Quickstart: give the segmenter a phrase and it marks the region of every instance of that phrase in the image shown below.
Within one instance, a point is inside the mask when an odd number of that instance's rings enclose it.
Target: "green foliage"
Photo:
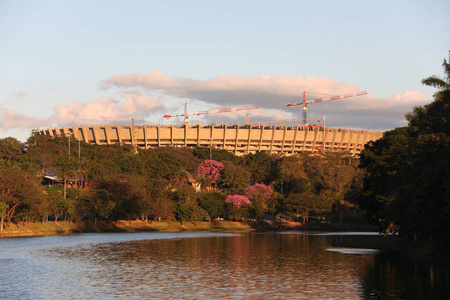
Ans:
[[[296,217],[303,216],[303,223],[307,223],[308,215],[309,213],[317,208],[317,200],[318,196],[307,192],[301,193],[294,193],[289,195],[285,200],[284,205],[287,211],[288,212],[295,215]]]
[[[450,71],[449,64],[444,59],[444,70],[446,74],[444,79],[432,76],[423,80],[425,84],[437,87],[441,90],[435,94],[435,100],[431,103],[422,107],[417,107],[406,117],[409,122],[408,127],[394,130],[386,133],[383,138],[367,146],[361,155],[361,166],[365,168],[367,172],[364,182],[363,196],[361,200],[361,205],[368,209],[371,218],[378,223],[383,231],[387,228],[398,228],[401,234],[431,237],[444,248],[450,249],[450,225],[448,221],[450,217],[450,154],[450,92],[449,87]]]
[[[176,204],[176,214],[181,221],[199,221],[211,219],[206,211],[195,204],[188,204],[183,202],[179,202],[177,203]]]
[[[92,190],[84,194],[81,198],[81,205],[84,213],[88,215],[89,219],[96,221],[100,219],[110,218],[110,215],[114,209],[116,205],[111,194],[106,190],[101,188],[96,190]]]
[[[315,209],[330,210],[353,192],[352,198],[358,191],[354,161],[344,154],[313,157],[306,155],[298,155],[290,157],[281,157],[263,153],[257,153],[239,157],[222,149],[198,147],[194,149],[179,147],[164,147],[152,149],[140,149],[136,156],[131,146],[118,144],[103,146],[87,144],[68,137],[55,137],[32,135],[27,141],[23,152],[22,145],[13,139],[0,140],[0,152],[6,165],[27,171],[39,180],[43,178],[42,170],[51,169],[57,172],[59,178],[68,183],[81,177],[90,184],[88,190],[68,188],[71,184],[57,185],[48,188],[48,193],[38,205],[39,201],[24,202],[16,208],[16,219],[44,218],[48,215],[58,215],[67,216],[72,219],[79,219],[85,213],[93,220],[106,217],[110,220],[136,218],[173,219],[176,214],[186,220],[196,220],[222,217],[228,214],[238,220],[256,216],[261,219],[264,213],[284,213],[288,211],[282,200],[292,194],[309,194],[314,196]],[[227,195],[242,195],[249,186],[262,183],[268,185],[281,194],[274,193],[272,197],[263,201],[254,200],[254,207],[245,207],[233,212],[234,207],[224,204]],[[211,157],[225,167],[217,178],[197,174],[199,165]],[[191,187],[192,183],[201,184],[202,190],[198,193]],[[2,211],[11,210],[10,204],[2,203]],[[325,197],[328,205],[323,204]],[[209,191],[214,186],[214,192]]]
[[[198,147],[198,146],[194,148],[193,155],[202,160],[212,159],[218,161],[222,162],[226,161],[230,162],[234,164],[238,164],[241,162],[241,158],[237,156],[230,152],[223,149],[219,149],[206,147]]]
[[[99,190],[104,189],[109,195],[108,203],[114,203],[113,208],[109,214],[109,218],[114,220],[121,219],[136,218],[140,216],[142,212],[139,208],[142,207],[141,203],[144,202],[147,196],[146,191],[142,188],[145,184],[145,178],[133,175],[124,175],[114,178],[105,178],[97,182],[98,188]]]
[[[242,193],[244,189],[250,185],[250,172],[244,167],[240,165],[236,165],[231,162],[227,161],[224,164],[224,169],[222,177],[222,187],[229,189],[229,194],[237,194]]]
[[[156,220],[173,220],[175,211],[174,204],[170,199],[162,197],[158,197],[151,200],[148,212],[148,214],[151,216]]]
[[[271,182],[276,180],[279,175],[278,166],[276,162],[276,157],[268,154],[264,152],[258,152],[254,154],[249,154],[243,157],[243,166],[249,170],[251,177],[251,182],[256,183],[263,183],[268,184]]]
[[[0,230],[3,230],[4,221],[7,220],[8,224],[11,223],[17,214],[22,216],[19,220],[32,219],[36,216],[35,214],[43,204],[43,193],[36,179],[26,172],[17,168],[10,168],[0,167],[0,197],[1,207],[0,212],[2,213],[1,217]]]
[[[6,166],[11,166],[11,164],[15,161],[19,162],[21,161],[24,145],[16,139],[12,137],[5,137],[7,138],[0,139],[0,158],[3,159]]]
[[[207,212],[210,217],[210,218],[214,219],[225,216],[225,199],[227,196],[226,194],[219,192],[208,192],[201,195],[198,200],[198,205]]]

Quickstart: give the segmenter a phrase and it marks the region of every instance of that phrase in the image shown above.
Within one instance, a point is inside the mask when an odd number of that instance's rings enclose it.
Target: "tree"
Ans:
[[[98,189],[102,189],[108,192],[110,199],[114,203],[114,209],[109,214],[109,219],[126,219],[137,218],[141,216],[143,211],[140,210],[141,206],[140,205],[147,197],[145,188],[145,177],[134,175],[121,175],[118,175],[112,178],[104,178],[98,181],[97,182]]]
[[[252,203],[248,198],[248,197],[241,195],[230,195],[225,199],[225,203],[227,203],[230,216],[234,217],[235,220],[241,220],[243,219]]]
[[[382,138],[367,145],[361,154],[361,158],[360,167],[365,169],[366,174],[363,180],[363,192],[359,200],[361,208],[366,209],[369,220],[379,225],[380,231],[384,231],[392,223],[400,224],[406,222],[410,215],[408,202],[401,206],[400,194],[406,196],[405,193],[412,190],[414,184],[417,170],[412,167],[414,159],[412,154],[414,150],[409,135],[408,128],[399,128],[385,133]]]
[[[161,219],[172,220],[174,217],[174,206],[173,202],[169,199],[164,197],[158,197],[151,200],[148,212],[155,220],[159,220],[160,221]]]
[[[222,193],[218,192],[210,192],[202,194],[199,198],[198,201],[199,206],[207,212],[211,218],[211,219],[215,219],[224,216],[225,212],[225,203],[226,195]]]
[[[409,123],[407,127],[384,133],[383,138],[367,146],[361,155],[361,165],[368,173],[364,179],[362,205],[368,209],[373,219],[383,228],[398,228],[401,235],[431,237],[441,248],[450,249],[450,225],[448,221],[450,217],[450,168],[450,121],[448,117],[450,113],[450,71],[449,64],[444,59],[445,80],[434,75],[423,80],[424,84],[438,87],[439,91],[435,95],[434,101],[422,107],[415,107],[412,113],[405,115]]]
[[[222,187],[227,187],[233,192],[242,192],[245,188],[249,186],[250,182],[250,173],[245,167],[238,165],[234,165],[233,163],[226,161],[224,164],[224,168],[222,178]]]
[[[198,147],[198,146],[194,148],[193,155],[201,159],[205,160],[214,158],[214,160],[222,162],[227,161],[231,162],[234,164],[238,164],[241,162],[241,158],[226,150],[206,147]]]
[[[293,213],[297,218],[301,215],[303,219],[303,225],[308,221],[308,216],[310,212],[316,209],[316,200],[317,196],[311,193],[304,192],[302,193],[295,193],[291,194],[285,199],[284,204],[287,211]]]
[[[33,210],[42,205],[43,193],[39,186],[37,181],[28,173],[17,168],[4,168],[0,168],[0,218],[1,216],[0,225],[0,231],[3,231],[5,219],[10,224],[14,218],[16,213],[23,208],[27,207]]]
[[[60,215],[64,214],[64,200],[68,200],[67,199],[63,199],[62,195],[56,191],[50,191],[48,188],[46,192],[45,203],[46,208],[45,210],[47,215],[53,215],[55,218],[55,222],[57,222]]]
[[[273,192],[271,188],[263,184],[255,184],[245,189],[245,194],[251,201],[256,214],[256,217],[262,220],[264,214],[268,209],[272,203],[269,202],[272,196]]]
[[[444,94],[450,90],[450,50],[449,53],[449,63],[445,58],[442,65],[444,69],[445,77],[443,78],[439,76],[435,75],[430,76],[422,80],[422,83],[428,86],[431,86],[436,88],[440,91],[434,94],[434,98],[438,100],[440,100],[440,98],[444,96]]]
[[[19,160],[22,155],[23,151],[23,144],[16,139],[12,137],[5,137],[7,138],[0,139],[0,157],[5,160],[6,164],[10,167],[12,159],[13,160]]]
[[[111,213],[117,204],[112,200],[112,196],[107,190],[103,189],[96,189],[98,190],[93,190],[88,193],[84,194],[81,199],[84,210],[84,212],[88,214],[89,218],[94,220],[94,227],[96,224],[98,219],[102,219],[110,216]]]
[[[195,204],[190,204],[183,202],[177,202],[176,205],[176,213],[182,223],[185,221],[190,221],[205,220],[209,219],[208,213],[197,205]]]
[[[213,160],[204,160],[200,165],[197,170],[197,174],[200,175],[205,175],[209,178],[211,183],[215,184],[220,175],[220,172],[224,169],[224,165],[221,163],[217,161]]]
[[[250,153],[243,157],[243,165],[250,171],[251,175],[251,182],[262,182],[268,184],[278,178],[278,171],[276,161],[276,157],[268,154],[264,152],[258,152],[254,154]]]
[[[63,196],[65,200],[66,199],[67,189],[67,184],[68,180],[72,178],[76,178],[78,167],[78,165],[74,158],[70,156],[63,155],[58,157],[54,166],[56,170],[57,174],[57,176],[63,179],[64,187],[64,192]]]
[[[225,200],[226,203],[230,203],[231,204],[238,209],[239,209],[245,205],[246,204],[250,205],[252,204],[248,197],[241,195],[229,195]]]
[[[283,157],[276,163],[278,163],[280,186],[280,193],[288,195],[291,193],[297,193],[303,191],[310,182],[305,170],[305,162],[306,154],[302,155],[296,155]]]

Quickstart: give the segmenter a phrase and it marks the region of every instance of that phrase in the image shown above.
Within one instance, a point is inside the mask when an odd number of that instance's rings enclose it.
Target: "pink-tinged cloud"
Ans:
[[[221,107],[227,107],[241,105],[258,105],[263,109],[270,112],[270,116],[277,114],[273,111],[283,112],[287,115],[280,118],[301,118],[301,105],[288,109],[285,104],[302,101],[303,91],[306,91],[307,100],[356,92],[361,90],[358,85],[325,78],[296,76],[292,77],[279,75],[275,76],[269,75],[256,76],[248,78],[229,75],[222,75],[209,80],[199,80],[188,78],[172,78],[157,70],[145,75],[139,73],[115,76],[101,82],[103,87],[113,87],[142,88],[155,91],[168,96],[197,100]],[[329,125],[333,127],[368,129],[371,130],[387,130],[406,125],[404,115],[412,110],[414,106],[424,105],[432,101],[426,95],[418,91],[406,91],[387,98],[378,97],[372,94],[352,98],[309,104],[308,109],[308,117],[320,117],[325,116],[330,121]],[[230,122],[241,123],[242,114],[209,115],[194,118],[200,123],[211,122]]]
[[[61,126],[71,126],[81,124],[101,125],[123,123],[130,123],[131,117],[138,121],[142,121],[154,110],[159,110],[162,105],[159,101],[154,100],[147,95],[143,95],[140,91],[126,91],[122,95],[126,102],[120,103],[112,98],[101,98],[92,102],[82,103],[73,102],[66,105],[58,105],[54,107],[55,114],[54,118],[57,124]]]
[[[305,91],[314,91],[332,95],[344,93],[355,92],[359,90],[358,85],[340,82],[332,79],[300,76],[295,77],[264,75],[247,78],[229,75],[221,75],[215,78],[208,80],[197,80],[189,78],[171,78],[157,70],[143,76],[141,73],[115,76],[101,82],[101,87],[107,88],[111,86],[133,88],[143,88],[152,90],[156,90],[166,95],[182,98],[195,99],[209,103],[221,105],[240,105],[244,103],[252,103],[271,108],[280,108],[280,104],[294,100]]]
[[[14,128],[37,128],[44,125],[50,121],[47,119],[41,119],[34,117],[21,114],[14,112],[7,108],[1,107],[0,110],[0,129],[3,131],[7,131]]]
[[[103,98],[90,102],[82,103],[72,102],[66,105],[58,105],[54,107],[55,114],[47,118],[38,118],[16,113],[6,108],[0,108],[0,130],[6,131],[13,128],[22,129],[29,129],[58,126],[102,125],[113,124],[121,124],[119,123],[129,124],[132,117],[138,122],[144,122],[144,119],[154,112],[160,112],[162,105],[159,101],[153,99],[147,95],[145,95],[138,91],[125,91],[121,96],[126,100],[121,102],[117,101],[112,98]]]

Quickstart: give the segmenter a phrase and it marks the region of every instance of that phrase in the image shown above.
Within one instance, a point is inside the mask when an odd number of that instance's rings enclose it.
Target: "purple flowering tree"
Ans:
[[[245,189],[245,194],[251,201],[257,217],[258,219],[262,219],[264,214],[268,209],[271,203],[273,192],[270,187],[263,184],[255,184]]]
[[[224,165],[221,163],[217,161],[213,160],[204,160],[200,165],[197,170],[197,174],[200,176],[205,176],[209,179],[212,184],[215,184],[220,175],[220,172],[224,169]]]
[[[225,202],[231,204],[230,213],[230,215],[235,218],[234,219],[238,220],[242,220],[243,216],[247,213],[247,208],[252,204],[250,200],[245,196],[241,195],[229,195],[225,200]]]
[[[238,209],[239,209],[244,205],[246,204],[251,205],[251,201],[248,198],[248,197],[241,195],[229,195],[225,200],[226,203],[231,203],[235,207]]]

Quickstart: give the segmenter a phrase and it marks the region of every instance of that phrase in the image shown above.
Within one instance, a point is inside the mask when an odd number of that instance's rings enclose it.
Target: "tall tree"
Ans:
[[[71,156],[63,155],[58,157],[55,163],[54,167],[56,170],[58,178],[62,178],[64,186],[64,191],[63,195],[64,199],[66,199],[67,191],[67,184],[70,179],[75,179],[76,181],[76,177],[78,169],[78,164],[74,158]]]
[[[11,165],[11,161],[14,160],[18,160],[21,158],[23,150],[23,144],[16,139],[12,137],[5,137],[7,138],[0,139],[0,158],[4,159],[7,165]]]
[[[245,189],[245,197],[246,195],[250,201],[251,199],[253,209],[255,210],[256,218],[262,220],[264,213],[268,212],[268,209],[275,204],[271,201],[273,193],[272,188],[263,184],[255,184]]]
[[[444,248],[450,249],[450,225],[448,221],[450,217],[450,129],[450,92],[449,85],[450,71],[449,64],[444,60],[445,80],[436,76],[432,76],[423,80],[425,84],[437,87],[441,89],[435,94],[435,100],[431,103],[422,107],[415,107],[412,113],[405,116],[409,122],[408,127],[398,129],[385,133],[383,138],[367,146],[361,155],[361,166],[368,170],[364,182],[362,204],[371,214],[374,219],[384,228],[399,228],[400,234],[431,237]]]
[[[268,154],[264,152],[258,152],[254,154],[250,153],[243,157],[243,165],[250,171],[251,177],[251,182],[256,183],[263,183],[268,184],[274,181],[278,178],[278,170],[276,160],[276,156]]]
[[[4,168],[0,168],[0,218],[1,216],[0,225],[0,231],[3,230],[5,219],[10,224],[14,218],[16,213],[23,207],[28,206],[32,209],[36,209],[37,206],[42,205],[43,193],[39,186],[37,180],[28,173],[17,168]]]
[[[442,98],[446,92],[446,91],[450,90],[450,50],[449,52],[449,63],[445,58],[442,65],[443,66],[445,75],[442,77],[437,75],[433,75],[426,78],[422,80],[422,83],[428,86],[436,87],[439,91],[434,94],[435,99],[440,100],[441,96]]]

